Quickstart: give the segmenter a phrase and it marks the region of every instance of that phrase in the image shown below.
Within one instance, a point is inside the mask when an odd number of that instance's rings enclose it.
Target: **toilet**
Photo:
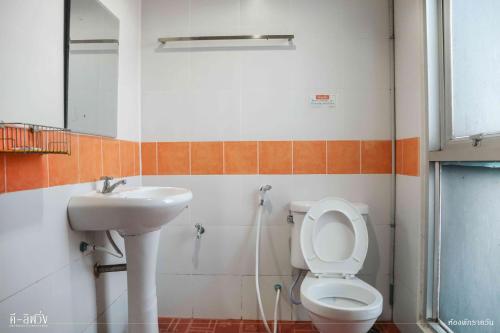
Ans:
[[[355,276],[363,266],[368,247],[368,235],[365,217],[368,213],[368,205],[353,203],[340,198],[326,198],[316,202],[306,201],[298,201],[290,203],[290,208],[293,218],[293,225],[291,233],[291,264],[296,268],[309,271],[302,283],[300,290],[300,295],[302,304],[309,314],[313,323],[321,333],[365,333],[369,331],[382,312],[383,304],[383,298],[379,291]]]

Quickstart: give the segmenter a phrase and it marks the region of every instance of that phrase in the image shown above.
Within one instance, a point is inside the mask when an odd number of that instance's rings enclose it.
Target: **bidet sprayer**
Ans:
[[[272,186],[268,184],[266,185],[264,185],[260,187],[260,191],[262,192],[266,192],[272,189]]]
[[[264,205],[266,193],[272,189],[272,186],[268,184],[266,185],[261,186],[259,190],[261,194],[260,196],[260,200],[259,205],[262,206]]]

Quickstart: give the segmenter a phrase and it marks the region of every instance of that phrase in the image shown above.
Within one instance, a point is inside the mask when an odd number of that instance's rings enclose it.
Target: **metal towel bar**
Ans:
[[[293,40],[296,37],[292,34],[290,35],[238,35],[216,36],[202,36],[180,37],[171,37],[159,38],[158,41],[163,44],[170,42],[195,41],[204,41],[227,40],[260,40],[281,39],[285,39],[289,41]]]

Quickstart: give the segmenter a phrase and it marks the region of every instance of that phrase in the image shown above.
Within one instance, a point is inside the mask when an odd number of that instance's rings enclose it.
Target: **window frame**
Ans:
[[[427,235],[432,236],[427,239],[429,250],[427,254],[426,292],[425,295],[425,317],[428,324],[435,332],[442,333],[454,333],[440,318],[439,313],[440,272],[441,268],[440,262],[441,258],[441,168],[442,166],[440,162],[430,162],[429,168],[433,168],[433,180],[428,182],[435,186],[429,189],[432,191],[432,205],[429,206],[429,221]],[[431,173],[429,171],[429,179]]]
[[[426,183],[428,187],[427,227],[426,260],[426,280],[424,294],[425,302],[422,310],[428,325],[436,332],[454,333],[439,317],[439,308],[441,244],[441,209],[442,205],[441,186],[441,178],[442,162],[500,161],[500,133],[485,133],[478,143],[471,136],[463,137],[453,137],[452,129],[453,119],[453,81],[452,62],[453,58],[452,51],[452,0],[426,0],[426,6],[433,5],[437,8],[437,30],[430,33],[437,33],[438,47],[437,52],[439,66],[433,76],[438,77],[439,95],[439,106],[431,106],[427,103],[428,118],[432,117],[439,122],[439,133],[433,132],[440,142],[435,142],[439,149],[433,151],[429,149],[427,157],[429,162]],[[425,26],[429,28],[428,17]]]
[[[474,136],[453,137],[453,76],[452,63],[453,59],[452,50],[452,20],[451,13],[453,0],[437,0],[438,4],[439,50],[439,63],[442,68],[439,68],[440,94],[440,109],[434,112],[439,112],[440,130],[439,136],[440,140],[440,149],[436,151],[429,151],[429,161],[496,161],[500,160],[500,127],[499,132],[491,133],[478,133],[475,135],[482,135],[479,142],[475,142]]]

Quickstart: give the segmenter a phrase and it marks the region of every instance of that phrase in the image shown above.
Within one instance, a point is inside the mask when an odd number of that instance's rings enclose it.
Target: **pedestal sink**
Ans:
[[[171,221],[185,208],[192,198],[192,192],[186,189],[169,187],[122,187],[111,193],[105,194],[94,192],[72,197],[68,205],[68,213],[71,226],[74,230],[83,231],[95,231],[116,230],[124,237],[127,263],[128,311],[129,333],[158,333],[157,313],[156,280],[155,282],[156,262],[160,230],[163,225]]]

